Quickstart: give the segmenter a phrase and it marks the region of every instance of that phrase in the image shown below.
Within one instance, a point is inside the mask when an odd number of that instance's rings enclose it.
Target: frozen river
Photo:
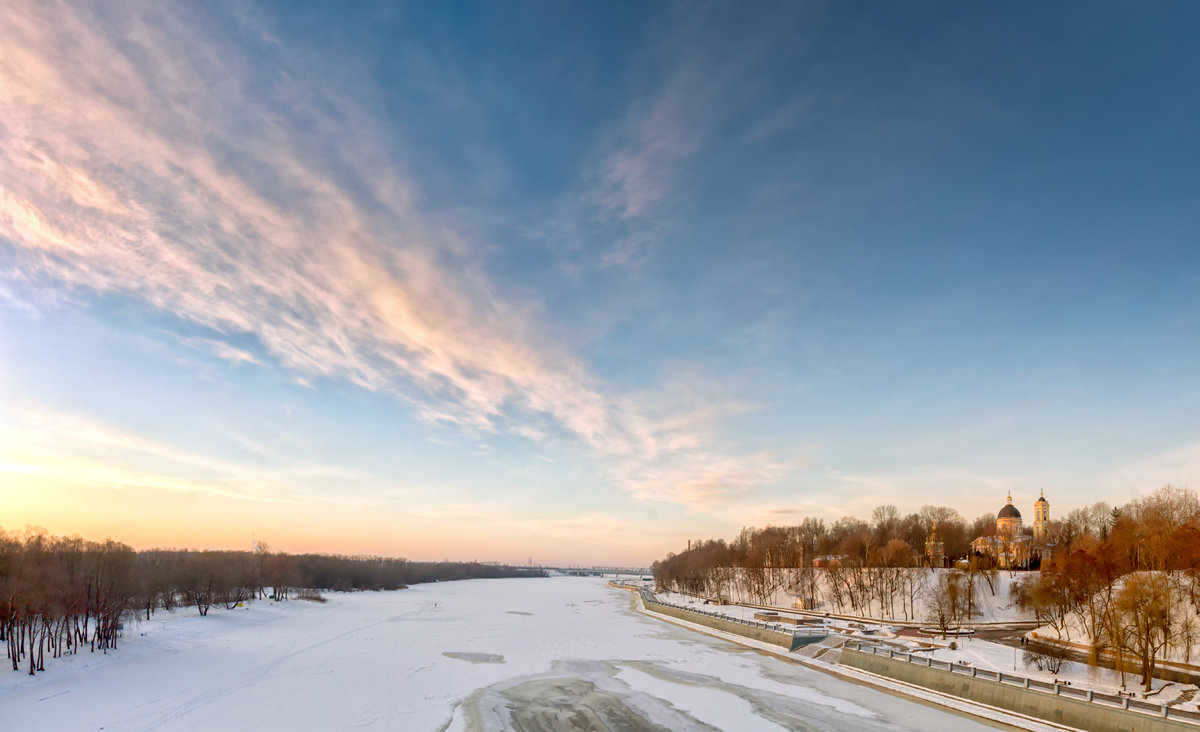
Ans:
[[[356,728],[384,730],[781,730],[994,730],[978,721],[861,686],[638,614],[630,609],[630,595],[592,578],[486,580],[420,585],[400,592],[330,595],[328,604],[259,602],[233,612],[216,609],[206,619],[186,610],[128,627],[120,650],[106,658],[87,654],[47,663],[47,671],[31,679],[20,671],[0,674],[0,730],[336,730]]]

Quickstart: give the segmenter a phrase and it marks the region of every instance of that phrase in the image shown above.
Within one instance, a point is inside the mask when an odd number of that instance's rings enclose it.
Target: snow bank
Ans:
[[[992,623],[1029,622],[1034,619],[1032,614],[1021,610],[1012,599],[1012,588],[1019,582],[1036,576],[1036,572],[997,571],[989,584],[982,573],[976,577],[974,613],[969,623]],[[910,598],[903,592],[897,593],[891,605],[885,605],[873,598],[864,605],[862,616],[888,622],[923,622],[928,614],[925,609],[927,589],[935,584],[939,575],[952,570],[920,568],[897,570],[916,577],[917,592]],[[731,581],[722,595],[733,602],[767,605],[782,609],[794,608],[797,597],[802,594],[799,570],[779,570],[783,575],[774,582],[779,586],[767,595],[767,602],[761,602],[761,597],[747,591],[745,582]],[[840,606],[833,598],[837,595],[830,590],[831,574],[827,569],[814,569],[811,576],[815,578],[817,606],[813,608],[814,612],[850,615],[861,615],[844,596]],[[690,602],[698,606],[703,604],[705,598],[672,593],[655,593],[678,604]],[[720,610],[732,613],[742,612],[723,605]]]

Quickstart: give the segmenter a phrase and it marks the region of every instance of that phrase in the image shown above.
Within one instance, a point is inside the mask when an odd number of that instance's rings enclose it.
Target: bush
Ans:
[[[1069,665],[1065,650],[1057,645],[1039,644],[1036,648],[1030,647],[1023,653],[1023,659],[1027,665],[1032,664],[1039,670],[1057,674]]]
[[[305,601],[323,603],[327,602],[326,598],[323,597],[318,590],[309,588],[301,588],[295,591],[295,595],[296,599]]]

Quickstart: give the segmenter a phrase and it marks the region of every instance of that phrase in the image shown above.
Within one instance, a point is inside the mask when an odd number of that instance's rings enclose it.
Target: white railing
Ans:
[[[898,651],[878,645],[848,640],[843,648],[886,657],[890,659],[955,674],[991,680],[1037,692],[1143,713],[1154,716],[1200,725],[1200,713],[1173,708],[1165,703],[1155,703],[1134,699],[1128,694],[1109,694],[1088,689],[1078,689],[1065,682],[1050,682],[995,670],[981,669],[971,665],[957,664],[922,655]]]

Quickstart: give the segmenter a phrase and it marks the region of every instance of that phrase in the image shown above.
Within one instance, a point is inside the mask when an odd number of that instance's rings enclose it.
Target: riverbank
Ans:
[[[715,629],[646,609],[638,592],[631,592],[631,602],[637,611],[662,621],[686,628],[695,632],[726,640],[787,661],[869,688],[943,708],[1008,728],[1030,730],[1034,732],[1060,732],[1073,729],[994,707],[978,704],[919,686],[898,681],[881,675],[842,665],[836,661],[840,651],[832,644],[822,644],[826,652],[821,657],[809,657],[803,651],[786,651],[778,645]]]

